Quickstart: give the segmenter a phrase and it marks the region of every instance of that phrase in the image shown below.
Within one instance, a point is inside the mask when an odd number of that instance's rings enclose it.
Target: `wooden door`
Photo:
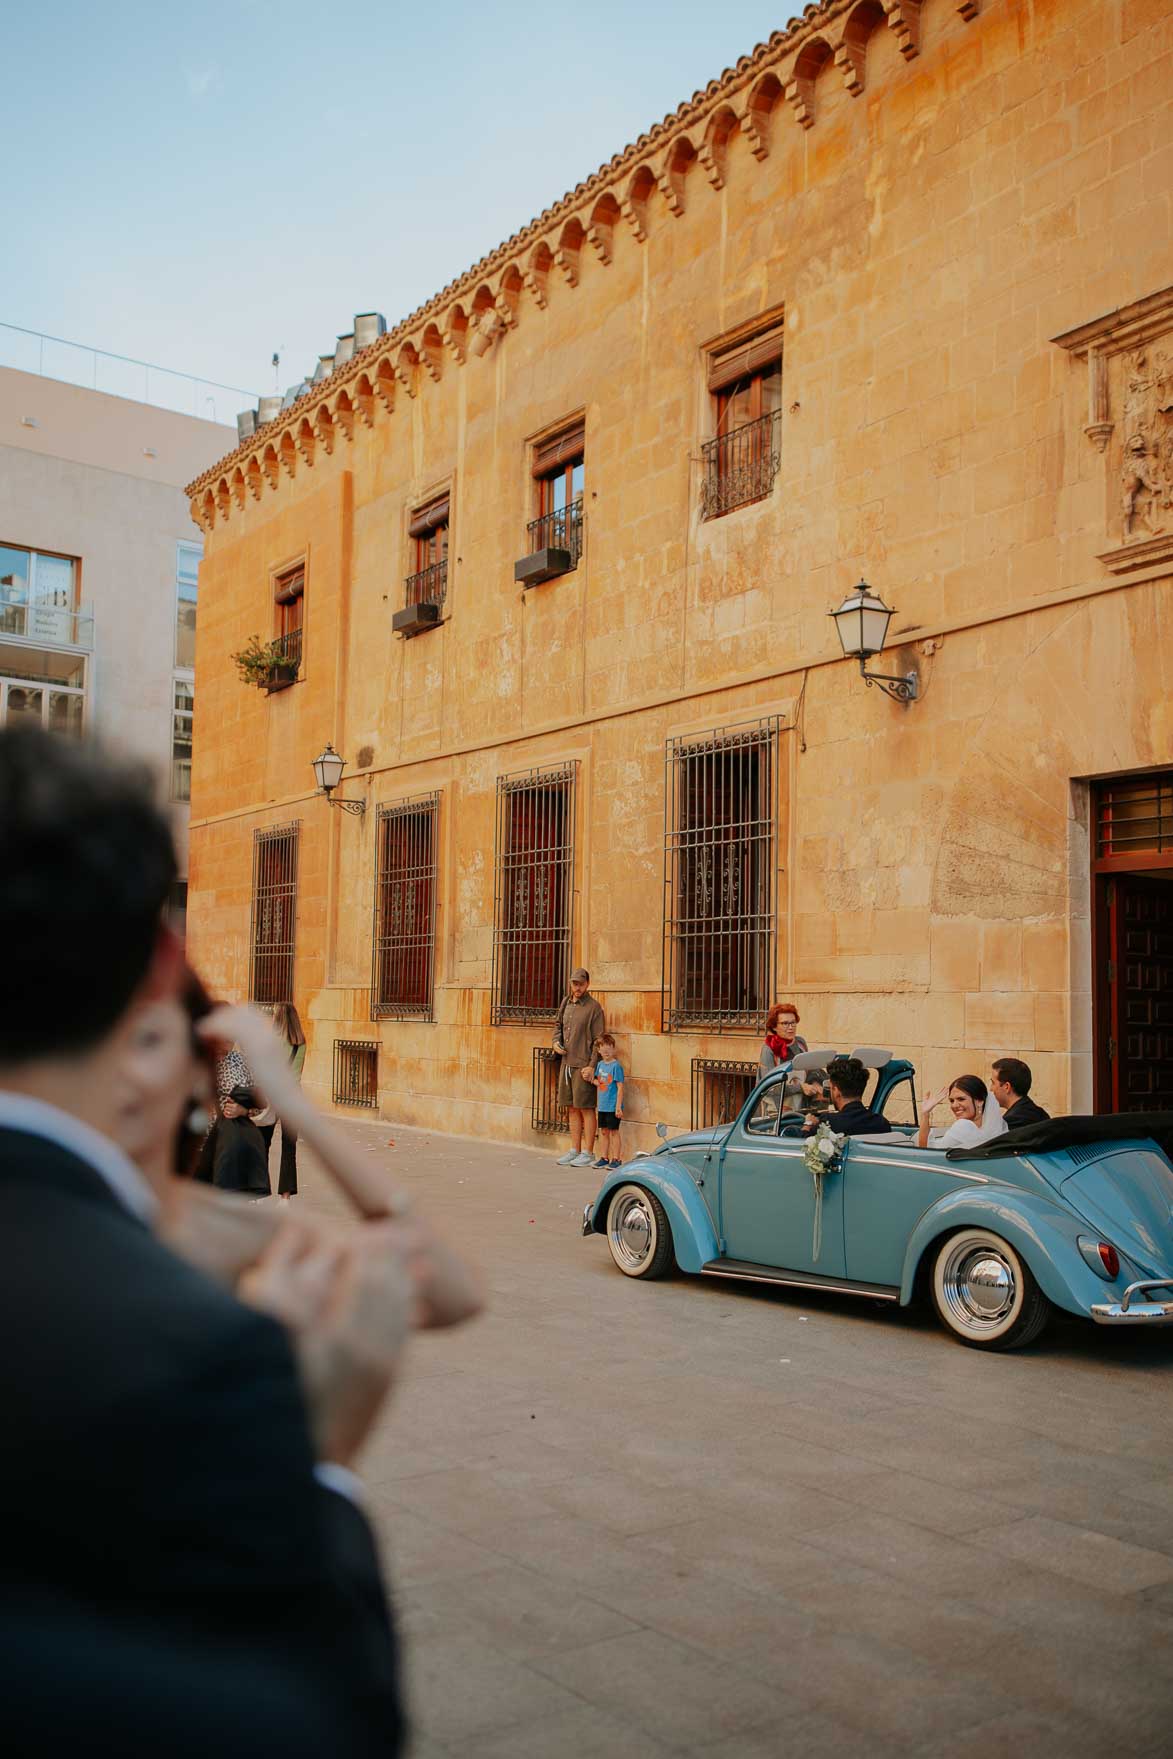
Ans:
[[[1101,1107],[1115,1111],[1173,1109],[1173,878],[1119,874],[1106,881],[1104,902],[1106,923],[1105,968],[1101,974],[1106,995],[1107,1037],[1100,1047]]]

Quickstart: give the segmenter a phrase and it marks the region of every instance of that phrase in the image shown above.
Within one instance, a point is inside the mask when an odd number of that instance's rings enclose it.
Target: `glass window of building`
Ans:
[[[194,669],[198,576],[198,568],[202,553],[200,546],[188,543],[178,543],[177,548],[177,616],[175,662],[177,668]]]
[[[63,652],[0,641],[0,726],[29,721],[76,736],[83,731],[85,708],[86,658],[75,651]]]
[[[0,633],[32,640],[70,642],[73,638],[77,568],[76,559],[11,545],[0,545]]]
[[[190,801],[191,783],[192,733],[194,701],[194,686],[189,680],[174,679],[174,694],[172,748],[172,775],[171,798],[178,802]]]

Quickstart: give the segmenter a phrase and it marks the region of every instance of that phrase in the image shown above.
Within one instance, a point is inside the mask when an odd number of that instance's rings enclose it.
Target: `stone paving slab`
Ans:
[[[1079,1759],[1147,1741],[1152,1752],[1173,1749],[1173,1338],[1059,1322],[1031,1352],[999,1358],[956,1347],[925,1312],[896,1312],[846,1298],[678,1278],[645,1287],[616,1273],[602,1240],[579,1237],[581,1206],[596,1194],[593,1171],[554,1167],[552,1154],[355,1119],[345,1127],[488,1274],[490,1309],[474,1326],[415,1339],[399,1390],[363,1462],[403,1630],[416,1759],[777,1759],[885,1759],[934,1755]],[[307,1154],[300,1203],[336,1212],[339,1202]]]

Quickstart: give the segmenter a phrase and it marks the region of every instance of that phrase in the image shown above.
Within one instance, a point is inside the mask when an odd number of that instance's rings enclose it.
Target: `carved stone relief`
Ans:
[[[1165,531],[1173,521],[1173,361],[1163,349],[1142,348],[1126,359],[1121,482],[1122,534],[1125,542]]]

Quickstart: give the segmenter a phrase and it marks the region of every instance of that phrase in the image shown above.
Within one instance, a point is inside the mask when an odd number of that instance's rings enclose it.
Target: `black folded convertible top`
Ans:
[[[995,1159],[1067,1148],[1079,1144],[1118,1140],[1152,1139],[1173,1161],[1173,1111],[1089,1115],[1071,1115],[1058,1117],[1009,1131],[975,1148],[954,1147],[945,1151],[948,1159]]]

